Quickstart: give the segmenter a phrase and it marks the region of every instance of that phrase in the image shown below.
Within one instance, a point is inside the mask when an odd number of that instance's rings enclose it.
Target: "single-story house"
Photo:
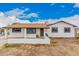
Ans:
[[[14,23],[5,27],[4,26],[5,39],[7,39],[7,42],[10,43],[25,43],[40,44],[49,44],[50,42],[50,41],[49,37],[56,38],[75,38],[76,37],[77,29],[76,31],[77,26],[64,21],[59,21],[51,24],[49,23]]]
[[[65,38],[63,37],[68,38],[74,38],[76,35],[76,28],[77,26],[64,21],[58,21],[58,22],[50,24],[44,23],[14,23],[5,27],[4,26],[5,32],[5,38],[12,37],[19,37],[30,38],[43,37],[46,35],[48,35],[48,37],[59,38]],[[7,35],[7,33],[8,33],[8,34]]]

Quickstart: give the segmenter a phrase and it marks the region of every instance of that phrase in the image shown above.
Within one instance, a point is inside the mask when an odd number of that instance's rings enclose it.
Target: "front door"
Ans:
[[[44,36],[44,29],[42,27],[40,30],[40,36]]]

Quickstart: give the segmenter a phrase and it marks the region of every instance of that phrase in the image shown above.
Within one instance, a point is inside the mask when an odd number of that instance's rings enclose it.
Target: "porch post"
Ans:
[[[44,29],[44,38],[46,36],[47,30],[48,29]]]
[[[24,28],[24,38],[26,38],[26,28]]]
[[[7,39],[7,29],[4,29],[4,34],[5,32],[4,36],[5,34],[5,39]]]

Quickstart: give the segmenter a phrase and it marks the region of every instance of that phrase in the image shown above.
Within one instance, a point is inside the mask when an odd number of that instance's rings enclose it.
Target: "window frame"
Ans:
[[[71,28],[69,27],[64,27],[64,33],[70,33],[71,32]],[[66,29],[66,30],[65,31],[65,29]]]
[[[27,32],[26,30],[27,34],[36,34],[36,28],[26,28]],[[33,33],[33,31],[34,31],[34,32]]]
[[[12,28],[12,32],[14,33],[21,32],[21,28],[17,28]],[[20,30],[18,31],[17,29],[18,29]]]
[[[58,31],[58,27],[52,27],[51,30],[52,33],[57,33]]]

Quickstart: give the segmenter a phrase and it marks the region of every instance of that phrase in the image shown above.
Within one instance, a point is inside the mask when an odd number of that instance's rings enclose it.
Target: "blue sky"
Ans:
[[[63,18],[70,17],[75,15],[79,15],[79,6],[74,6],[77,4],[73,3],[6,3],[8,4],[4,3],[0,3],[0,12],[2,12],[6,14],[7,15],[11,16],[11,14],[15,16],[17,16],[17,18],[19,18],[21,20],[26,20],[26,19],[32,22],[37,21],[39,20],[37,19],[54,19],[52,20]],[[18,15],[15,15],[16,14]]]

